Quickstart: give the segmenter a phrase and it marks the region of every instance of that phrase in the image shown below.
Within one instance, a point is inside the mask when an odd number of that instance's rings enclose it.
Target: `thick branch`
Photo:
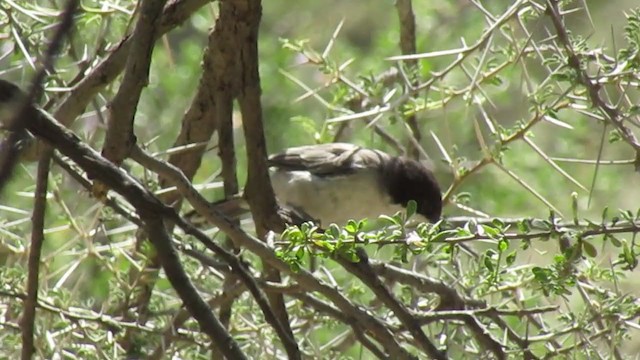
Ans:
[[[103,148],[103,155],[108,159],[118,165],[127,157],[136,141],[133,131],[134,118],[142,90],[148,83],[148,77],[154,42],[165,0],[142,0],[138,14],[138,20],[132,35],[133,47],[128,58],[123,79],[116,95],[109,106],[108,127]]]
[[[227,75],[232,76],[228,85],[230,91],[237,99],[242,115],[242,121],[245,138],[248,165],[245,192],[252,214],[258,237],[264,239],[269,230],[280,231],[284,229],[284,224],[278,213],[278,208],[270,181],[262,113],[260,80],[258,68],[258,32],[262,13],[261,0],[236,0],[221,2],[220,16],[215,26],[221,40],[219,59],[225,66],[221,69],[232,71]],[[270,302],[278,318],[285,328],[289,337],[293,336],[284,299],[280,293],[268,294]],[[271,281],[277,282],[281,280],[279,272],[265,264],[266,277]],[[300,351],[296,347],[287,349],[290,356]]]

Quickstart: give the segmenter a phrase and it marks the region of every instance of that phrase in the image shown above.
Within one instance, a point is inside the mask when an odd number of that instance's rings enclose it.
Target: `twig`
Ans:
[[[58,315],[63,318],[69,319],[75,321],[84,321],[97,323],[107,329],[111,329],[115,332],[128,328],[135,329],[142,332],[152,334],[162,334],[161,330],[150,326],[137,324],[136,322],[124,322],[117,318],[102,313],[98,313],[84,308],[82,313],[61,308],[47,301],[40,299],[38,299],[37,307],[47,312]],[[15,299],[19,299],[23,301],[27,298],[27,294],[5,291],[0,290],[0,296]],[[180,335],[184,335],[187,333],[183,331]]]
[[[26,360],[31,359],[35,351],[34,341],[33,337],[34,333],[34,326],[38,297],[40,264],[44,234],[43,234],[47,201],[46,197],[49,173],[51,161],[51,151],[42,152],[38,167],[36,181],[36,188],[34,196],[34,209],[32,215],[31,245],[29,251],[27,287],[27,293],[24,303],[24,308],[22,322],[22,359]]]
[[[400,27],[400,48],[403,55],[415,54],[417,52],[416,43],[416,28],[415,17],[412,6],[412,0],[397,0],[395,1]],[[410,141],[408,147],[410,156],[415,159],[419,158],[421,154],[419,150],[420,142],[422,138],[421,130],[417,120],[416,113],[407,115],[405,120],[410,130],[409,132],[414,141]],[[418,84],[414,81],[410,81],[416,77],[414,73],[417,68],[417,60],[411,59],[405,61],[411,73],[409,74],[406,85],[411,88]]]
[[[0,146],[0,191],[4,188],[17,162],[19,154],[24,148],[23,142],[29,139],[25,129],[25,118],[33,115],[33,110],[31,106],[42,95],[43,89],[42,84],[48,72],[53,72],[54,60],[62,45],[63,39],[71,29],[73,24],[73,17],[80,0],[68,0],[60,16],[60,22],[41,61],[41,65],[34,74],[29,92],[25,94],[20,92],[15,85],[4,82],[0,88],[0,99],[6,107],[8,102],[9,113],[0,113],[0,122],[5,122],[5,126],[13,132]],[[1,119],[6,116],[9,119]]]
[[[68,126],[78,117],[97,94],[117,77],[124,69],[132,47],[133,41],[132,37],[127,37],[85,77],[73,87],[55,111],[53,117],[62,124]],[[210,2],[210,0],[171,0],[164,9],[160,18],[158,30],[155,34],[155,41],[162,35],[183,23],[198,9]]]
[[[587,90],[588,96],[593,106],[601,110],[605,117],[620,133],[622,137],[636,152],[635,166],[636,171],[640,171],[640,144],[632,131],[624,125],[624,119],[617,108],[607,103],[600,95],[601,85],[596,81],[594,82],[581,65],[581,60],[580,55],[575,52],[568,33],[563,23],[557,0],[547,0],[547,6],[546,10],[547,14],[551,19],[557,34],[559,41],[564,48],[567,56],[567,64],[577,75],[577,79]]]
[[[12,133],[0,148],[5,151],[0,151],[0,192],[8,180],[16,164],[20,149],[17,144],[29,138],[26,129],[29,118],[34,115],[35,111],[31,104],[42,95],[43,89],[42,84],[48,72],[53,72],[54,58],[59,51],[64,38],[72,29],[74,15],[79,3],[79,0],[68,0],[60,16],[60,22],[41,61],[41,65],[36,72],[32,80],[30,91],[25,95],[14,85],[4,82],[0,86],[0,98],[4,101],[11,99],[10,110],[17,110],[9,115],[8,126]],[[44,238],[43,234],[45,217],[47,185],[51,159],[51,150],[42,154],[39,161],[36,182],[36,191],[34,195],[34,207],[32,215],[32,227],[31,244],[28,263],[27,294],[25,301],[22,322],[22,345],[21,357],[25,360],[31,359],[35,351],[34,340],[34,327],[38,297],[40,260]]]
[[[182,326],[190,317],[189,311],[181,310],[173,317],[173,319],[171,323],[164,332],[160,344],[149,357],[148,359],[159,360],[165,357],[167,349],[169,349],[172,343],[176,340],[175,335]],[[240,296],[246,288],[235,282],[234,286],[223,291],[218,295],[213,297],[207,302],[211,308],[216,308],[221,306],[230,299]]]
[[[405,326],[414,338],[417,343],[431,358],[438,359],[447,359],[445,353],[437,348],[426,336],[404,305],[399,302],[384,285],[370,266],[368,256],[364,250],[360,248],[356,250],[360,261],[354,263],[340,255],[336,256],[334,259],[348,271],[358,277],[363,283],[369,287],[376,296],[379,299],[388,307],[392,310],[401,323]]]

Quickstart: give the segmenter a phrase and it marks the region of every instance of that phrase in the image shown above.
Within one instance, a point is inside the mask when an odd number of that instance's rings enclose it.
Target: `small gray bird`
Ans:
[[[343,225],[350,219],[376,219],[381,215],[391,215],[405,208],[410,200],[416,201],[419,220],[436,222],[441,218],[442,205],[441,190],[432,172],[424,165],[419,162],[403,157],[392,156],[379,150],[373,150],[346,143],[331,143],[290,148],[269,158],[269,166],[275,170],[270,177],[276,197],[282,206],[288,206],[302,211],[325,227],[332,223]]]

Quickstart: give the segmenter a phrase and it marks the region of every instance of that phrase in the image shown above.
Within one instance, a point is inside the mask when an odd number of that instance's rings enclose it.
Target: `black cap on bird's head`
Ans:
[[[410,200],[416,201],[417,205],[417,213],[422,215],[433,223],[440,221],[442,210],[442,201],[441,190],[431,170],[419,162],[414,160],[402,157],[393,157],[381,168],[383,183],[394,202],[406,207]]]

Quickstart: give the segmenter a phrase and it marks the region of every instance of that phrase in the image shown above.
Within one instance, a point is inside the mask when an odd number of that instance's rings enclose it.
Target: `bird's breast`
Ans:
[[[336,176],[318,176],[306,171],[289,171],[277,170],[272,175],[272,183],[276,196],[282,204],[300,208],[313,218],[319,220],[322,226],[326,227],[332,223],[343,225],[350,219],[360,220],[365,218],[376,219],[382,214],[391,215],[403,209],[400,205],[392,203],[391,198],[381,186],[377,172],[372,169],[362,169],[349,174]]]

